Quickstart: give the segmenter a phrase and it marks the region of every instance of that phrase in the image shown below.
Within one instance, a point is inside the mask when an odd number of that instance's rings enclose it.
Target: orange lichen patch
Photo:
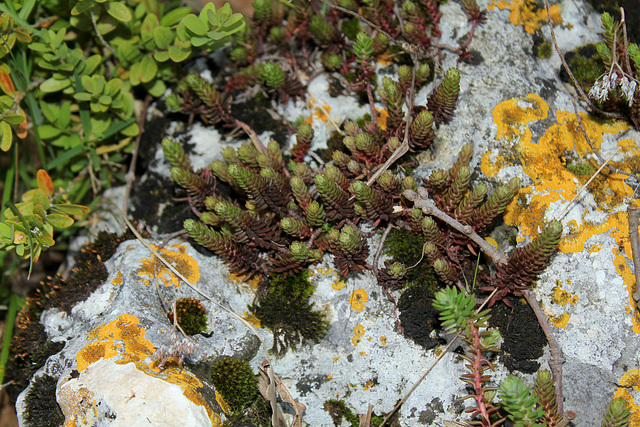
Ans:
[[[138,370],[150,376],[178,386],[182,389],[184,396],[196,405],[203,407],[206,411],[210,420],[212,421],[212,426],[222,426],[219,415],[215,413],[202,394],[204,387],[203,383],[194,375],[187,371],[179,367],[171,366],[160,368],[153,361],[150,366],[141,361],[134,361],[135,365]]]
[[[188,255],[186,244],[178,243],[169,248],[162,248],[159,253],[180,272],[184,276],[193,284],[200,278],[199,268],[195,259]],[[150,258],[141,260],[141,265],[137,272],[139,276],[147,276],[151,279],[142,278],[138,281],[143,283],[147,286],[152,283],[154,276],[162,280],[165,286],[175,285],[176,287],[180,287],[181,280],[174,274],[159,260],[155,261],[155,255]],[[159,248],[155,245],[150,245],[156,250]]]
[[[620,385],[624,387],[632,387],[636,391],[640,391],[640,370],[636,369],[632,369],[623,374],[620,380]]]
[[[88,339],[98,339],[98,341],[87,344],[84,348],[79,351],[76,357],[78,371],[82,371],[91,364],[101,359],[114,357],[122,354],[122,358],[115,363],[123,363],[136,362],[144,359],[153,354],[155,349],[152,343],[144,338],[145,330],[138,325],[139,321],[137,317],[129,314],[123,314],[113,321],[106,325],[102,325],[91,331],[88,335]]]
[[[551,323],[555,326],[562,329],[562,328],[566,327],[570,319],[570,318],[569,314],[565,312],[562,315],[550,318]]]
[[[123,284],[122,273],[119,271],[118,271],[116,276],[117,277],[112,280],[112,284],[118,286]]]
[[[538,234],[545,225],[544,220],[546,210],[550,204],[559,200],[571,200],[580,188],[575,179],[586,181],[590,177],[579,177],[567,169],[562,160],[566,151],[574,151],[580,156],[585,156],[591,150],[584,137],[574,114],[566,111],[555,111],[559,122],[549,127],[538,143],[531,142],[526,131],[519,128],[512,130],[514,118],[516,123],[524,123],[532,117],[532,113],[537,113],[539,117],[546,116],[546,103],[537,96],[530,95],[526,98],[538,103],[536,108],[521,106],[513,100],[501,103],[494,111],[494,120],[498,125],[498,138],[506,138],[519,132],[527,137],[518,136],[519,144],[519,154],[524,171],[535,183],[530,187],[520,190],[518,199],[509,205],[505,214],[505,222],[511,225],[517,224],[520,229],[519,241]],[[591,185],[599,190],[592,192],[601,210],[610,211],[631,194],[631,190],[618,175],[598,176]],[[611,228],[617,226],[618,220],[609,218],[602,224],[576,224],[560,245],[560,249],[567,252],[584,250],[584,242],[593,235],[602,233]],[[598,123],[592,120],[585,114],[581,114],[581,119],[588,135],[597,149],[602,142],[604,133],[617,133],[627,128],[628,124],[618,123],[609,124]],[[508,109],[505,103],[511,103]]]
[[[349,302],[351,306],[355,311],[360,312],[364,309],[365,304],[368,300],[368,294],[364,289],[360,288],[354,291],[351,296]]]
[[[364,326],[360,324],[359,324],[353,328],[354,330],[354,335],[351,340],[354,347],[358,345],[360,342],[363,336],[364,336],[365,330]]]
[[[636,404],[632,395],[629,390],[624,387],[619,387],[615,393],[613,398],[621,398],[625,400],[628,404],[630,408],[631,414],[630,422],[629,427],[640,427],[640,405]]]
[[[547,12],[544,7],[540,7],[535,0],[503,0],[497,1],[495,0],[487,7],[493,11],[496,7],[501,10],[508,9],[511,11],[510,18],[510,22],[515,25],[523,25],[527,33],[532,34],[546,24],[547,20]],[[550,6],[551,18],[554,24],[559,26],[562,22],[561,13],[562,8],[558,5]]]
[[[230,407],[229,405],[221,394],[217,391],[215,391],[216,400],[225,414],[230,414]]]
[[[245,320],[253,325],[257,328],[261,328],[261,323],[259,319],[253,313],[243,312],[243,316]]]
[[[611,215],[601,224],[594,224],[590,222],[586,222],[580,226],[576,224],[570,227],[569,231],[565,237],[561,241],[558,247],[563,253],[576,253],[583,250],[586,240],[592,236],[604,233],[611,229],[617,229],[624,226],[621,222],[621,217],[627,214],[624,212],[618,212],[618,213]]]
[[[600,251],[601,249],[601,244],[593,244],[586,250],[590,253],[596,253]]]
[[[551,299],[551,301],[557,304],[562,305],[568,304],[571,298],[571,293],[561,289],[559,285],[558,285],[553,288],[554,294],[554,295]]]
[[[361,351],[359,354],[362,356],[366,356],[368,354],[364,351]]]
[[[373,381],[369,380],[362,388],[363,391],[365,391],[369,389],[371,387],[373,387],[374,383]]]
[[[335,290],[339,290],[343,289],[346,285],[346,282],[341,280],[337,280],[339,281],[335,281],[332,285],[332,288]]]
[[[531,139],[531,131],[526,127],[520,128],[534,121],[546,119],[548,115],[549,106],[541,97],[536,94],[530,94],[523,98],[514,98],[503,102],[497,105],[493,111],[494,123],[496,123],[498,130],[496,137],[497,139],[518,140],[529,142]]]
[[[495,155],[489,150],[482,156],[481,163],[481,171],[489,177],[494,177],[505,164],[505,160],[503,156],[496,154]]]
[[[386,336],[381,336],[380,339],[382,345],[386,345],[387,344],[387,340]]]
[[[321,274],[326,275],[330,275],[334,273],[334,270],[329,268],[318,268],[316,271]]]
[[[381,130],[386,130],[386,122],[389,115],[388,110],[384,109],[377,109],[378,112],[377,123]]]
[[[340,359],[340,356],[336,356],[332,359],[336,361]]]

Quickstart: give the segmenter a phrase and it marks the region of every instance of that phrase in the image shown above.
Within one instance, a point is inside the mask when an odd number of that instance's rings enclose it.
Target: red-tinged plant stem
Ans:
[[[488,404],[484,395],[484,390],[483,383],[487,380],[487,376],[483,375],[484,371],[483,362],[487,361],[482,356],[482,350],[484,347],[481,342],[480,332],[478,327],[474,323],[469,323],[469,333],[473,340],[470,342],[472,354],[472,365],[467,365],[472,371],[473,385],[475,392],[474,398],[476,399],[477,405],[472,415],[474,417],[479,415],[482,426],[489,427],[494,427],[490,420],[490,404]]]
[[[548,320],[540,308],[534,293],[528,289],[523,291],[523,294],[526,300],[533,310],[544,332],[549,344],[551,356],[549,362],[549,366],[552,372],[555,381],[556,401],[559,414],[564,414],[563,407],[562,382],[562,365],[566,359],[550,328]]]

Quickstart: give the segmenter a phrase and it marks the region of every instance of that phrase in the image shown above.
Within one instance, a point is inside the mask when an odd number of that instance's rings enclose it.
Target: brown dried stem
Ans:
[[[640,208],[633,206],[629,206],[627,209],[628,214],[629,234],[633,259],[636,284],[636,288],[633,294],[633,298],[637,304],[640,300],[640,250],[639,235],[638,231],[640,215]]]

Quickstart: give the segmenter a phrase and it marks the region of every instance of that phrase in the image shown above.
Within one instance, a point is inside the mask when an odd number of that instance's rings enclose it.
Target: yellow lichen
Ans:
[[[374,382],[370,380],[362,387],[363,392],[364,391],[365,391],[369,389],[369,388],[374,386]]]
[[[116,363],[125,363],[138,361],[144,359],[152,354],[154,350],[153,344],[144,338],[145,330],[138,325],[139,321],[137,317],[129,314],[123,314],[117,319],[106,325],[102,325],[91,331],[88,335],[88,340],[98,339],[98,341],[87,344],[84,348],[79,351],[76,358],[78,371],[81,371],[91,364],[101,359],[114,357],[122,354],[122,358]]]
[[[246,281],[241,277],[233,273],[230,273],[228,277],[228,278],[232,283],[241,284],[243,283],[249,285],[250,288],[258,290],[257,289],[261,279],[257,276],[255,276],[251,279],[248,281]]]
[[[551,301],[557,304],[562,305],[568,304],[571,298],[571,293],[561,289],[559,285],[558,285],[553,288],[554,295],[551,299]]]
[[[112,280],[112,284],[118,286],[123,284],[122,273],[119,271],[118,271],[115,278]]]
[[[339,290],[343,289],[346,285],[346,282],[341,280],[337,280],[339,281],[335,281],[332,285],[332,288],[335,290]]]
[[[636,369],[632,369],[623,374],[620,380],[620,385],[624,387],[632,387],[636,391],[640,391],[640,370]]]
[[[485,175],[489,177],[493,177],[497,174],[504,164],[505,160],[503,156],[499,155],[495,155],[495,160],[494,155],[489,149],[481,158],[481,170]]]
[[[501,10],[507,9],[511,11],[510,16],[510,22],[515,25],[524,25],[526,33],[533,34],[547,22],[547,12],[545,8],[540,6],[535,0],[495,0],[487,7],[493,11],[496,7]],[[554,5],[550,7],[551,18],[554,24],[558,25],[562,23],[561,12],[561,5]]]
[[[368,300],[368,294],[364,289],[360,288],[354,291],[351,296],[349,302],[351,306],[355,311],[360,312],[364,309],[365,304]]]
[[[351,340],[354,347],[358,345],[360,342],[363,336],[364,336],[365,330],[364,326],[360,324],[359,324],[353,328],[354,330],[354,335]]]
[[[386,122],[389,115],[388,110],[384,109],[380,109],[382,110],[378,110],[379,115],[378,113],[377,121],[378,127],[383,130],[386,130]]]
[[[195,259],[188,255],[186,244],[178,243],[169,248],[162,248],[159,253],[169,262],[184,276],[193,284],[200,278],[199,268]],[[179,278],[174,274],[160,261],[155,261],[155,256],[147,259],[142,259],[140,267],[138,270],[138,276],[146,276],[149,278],[142,278],[138,281],[143,283],[147,286],[152,283],[154,277],[161,279],[165,286],[169,286],[174,285],[179,288],[181,282]],[[154,245],[150,245],[156,250],[159,248]]]
[[[243,316],[246,321],[250,323],[257,328],[261,328],[261,324],[260,319],[257,318],[254,313],[243,312]]]
[[[566,327],[570,319],[570,318],[569,314],[565,312],[562,315],[550,318],[550,322],[555,326],[562,329],[562,328]]]
[[[382,345],[386,345],[387,344],[387,340],[386,336],[381,336],[380,339]]]
[[[215,391],[216,400],[225,414],[230,414],[230,407],[229,405],[221,394],[217,391]]]
[[[319,268],[318,267],[317,272],[324,275],[330,275],[334,273],[334,270],[329,268]]]

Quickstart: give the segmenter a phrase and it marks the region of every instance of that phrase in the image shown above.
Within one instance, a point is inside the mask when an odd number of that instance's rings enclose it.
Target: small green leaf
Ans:
[[[74,94],[74,98],[79,101],[89,101],[92,99],[92,95],[86,92],[82,92]]]
[[[143,84],[149,82],[154,79],[157,73],[158,67],[156,61],[150,56],[145,56],[142,60],[140,66],[139,72],[140,80]]]
[[[113,97],[114,96],[119,92],[122,86],[122,82],[123,81],[118,78],[114,78],[107,83],[106,87],[106,91],[105,93]]]
[[[192,37],[191,40],[193,46],[198,47],[204,45],[209,42],[209,38],[205,37]]]
[[[163,95],[166,90],[166,86],[164,82],[161,80],[155,80],[152,85],[146,85],[147,90],[151,95],[155,97],[159,97]]]
[[[81,205],[67,204],[54,204],[52,210],[58,211],[64,214],[71,215],[84,215],[90,213],[90,208]]]
[[[84,66],[82,70],[82,74],[90,75],[94,73],[97,68],[100,64],[102,59],[101,55],[96,54],[91,56],[84,62]]]
[[[116,19],[121,22],[129,22],[132,18],[131,10],[127,7],[125,2],[106,2],[106,9],[107,13]]]
[[[39,134],[41,139],[45,140],[49,140],[58,136],[63,132],[61,130],[54,126],[50,125],[46,124],[48,125],[43,125],[38,127]]]
[[[188,47],[181,47],[187,43],[182,43],[181,46],[170,46],[168,51],[170,59],[174,62],[181,62],[185,60],[190,56],[191,52],[190,43]]]
[[[136,86],[140,84],[140,79],[139,75],[140,67],[140,62],[135,62],[135,63],[131,65],[130,70],[129,77],[130,81],[133,86]]]
[[[55,245],[55,241],[50,237],[45,235],[39,235],[41,236],[37,236],[35,240],[41,245],[45,247],[51,247]]]
[[[202,20],[193,14],[188,14],[190,15],[185,16],[181,22],[185,25],[187,29],[196,35],[201,36],[205,35],[209,29]]]
[[[13,224],[10,224],[0,223],[0,234],[8,239],[10,240],[8,241],[13,241],[14,237],[15,230]]]
[[[156,61],[160,62],[160,63],[168,61],[170,59],[170,55],[169,51],[163,50],[165,51],[158,51],[154,52],[153,57]]]
[[[71,83],[70,79],[67,78],[63,79],[56,79],[52,77],[43,82],[40,86],[40,90],[46,93],[51,93],[59,91],[64,89],[68,87]]]
[[[16,126],[23,122],[26,118],[20,115],[8,114],[3,116],[3,120],[10,124],[12,126]]]
[[[139,133],[139,127],[137,123],[132,123],[132,124],[123,129],[121,132],[122,135],[132,137],[137,136]],[[150,89],[150,93],[154,96],[158,96],[157,97],[161,96],[164,91],[165,90],[162,91],[160,95],[154,95]],[[162,83],[161,81],[158,82]]]
[[[180,7],[167,12],[160,20],[160,25],[167,27],[170,27],[176,24],[184,17],[192,11],[192,8],[188,7]]]
[[[108,106],[112,101],[112,97],[108,95],[103,95],[99,97],[98,102],[103,105]]]
[[[4,121],[0,121],[0,150],[5,151],[5,152],[9,150],[11,146],[13,137],[11,128],[9,124]]]
[[[47,223],[51,224],[54,228],[67,228],[73,224],[74,220],[70,217],[66,215],[58,214],[49,214],[46,219]]]
[[[71,12],[71,15],[78,15],[88,10],[96,4],[97,3],[93,0],[81,0],[75,5]]]
[[[58,116],[55,122],[60,129],[67,129],[70,122],[71,116],[71,101],[66,101],[59,105],[60,107],[58,111]]]
[[[34,42],[36,43],[31,43],[28,45],[29,49],[30,49],[37,52],[48,52],[51,50],[50,49],[46,44],[38,42]]]
[[[167,49],[173,42],[175,38],[175,34],[171,29],[167,27],[163,27],[159,26],[159,27],[154,28],[153,33],[154,40],[156,45],[159,49]]]

